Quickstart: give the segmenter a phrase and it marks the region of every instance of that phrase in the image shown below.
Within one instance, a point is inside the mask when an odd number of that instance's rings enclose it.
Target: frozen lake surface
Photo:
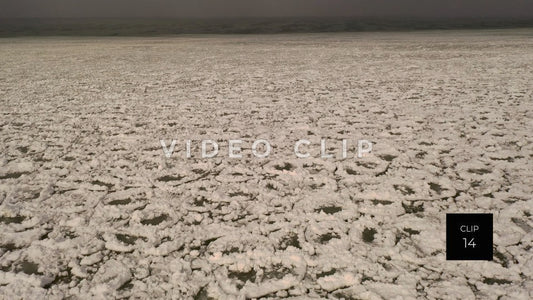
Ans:
[[[529,299],[533,298],[533,88],[533,30],[446,31],[389,33],[193,36],[146,38],[0,38],[0,297],[10,299],[110,298],[115,297],[194,299],[276,298],[391,299],[432,298]],[[494,214],[494,261],[446,261],[445,228],[446,212],[485,212]],[[327,138],[335,152],[341,140],[366,139],[373,142],[372,154],[361,158],[335,156],[330,159],[319,158],[320,138]],[[218,139],[223,155],[213,159],[185,158],[185,140]],[[267,159],[250,156],[250,146],[257,139],[269,140],[274,148]],[[312,140],[311,159],[297,159],[292,150],[298,139]],[[226,140],[243,139],[243,159],[228,158]],[[171,159],[166,158],[159,139],[180,140]],[[191,151],[199,154],[197,141]]]

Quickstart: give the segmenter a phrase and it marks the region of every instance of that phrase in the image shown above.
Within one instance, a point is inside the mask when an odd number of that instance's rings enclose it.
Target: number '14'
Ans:
[[[474,243],[474,238],[472,238],[469,242],[467,238],[463,238],[464,242],[464,247],[467,248],[470,246],[470,247],[475,248],[476,246],[475,241]]]

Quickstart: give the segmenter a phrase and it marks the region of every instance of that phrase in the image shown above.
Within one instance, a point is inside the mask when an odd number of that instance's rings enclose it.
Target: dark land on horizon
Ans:
[[[390,31],[484,29],[533,28],[533,19],[432,19],[398,18],[325,18],[297,17],[293,18],[230,18],[208,19],[131,19],[87,18],[83,19],[75,18],[28,18],[0,19],[0,37],[33,36],[157,36],[187,34],[262,34],[295,33],[345,32]]]

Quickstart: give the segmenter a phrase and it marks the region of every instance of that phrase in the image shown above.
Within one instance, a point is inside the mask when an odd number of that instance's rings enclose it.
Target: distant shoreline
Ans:
[[[4,19],[0,20],[0,37],[33,36],[156,36],[186,34],[262,34],[295,33],[348,32],[395,31],[489,29],[533,28],[533,19],[442,19],[434,20],[407,18],[400,19],[386,18],[303,18],[247,18],[233,19],[229,18],[211,19],[116,19],[96,18],[92,19],[46,18],[36,18]]]

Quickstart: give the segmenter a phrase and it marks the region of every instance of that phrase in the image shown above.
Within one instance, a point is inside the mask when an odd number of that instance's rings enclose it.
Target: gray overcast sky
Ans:
[[[319,16],[408,16],[434,18],[439,17],[533,17],[533,0],[0,0],[0,18],[21,17],[222,17]]]

